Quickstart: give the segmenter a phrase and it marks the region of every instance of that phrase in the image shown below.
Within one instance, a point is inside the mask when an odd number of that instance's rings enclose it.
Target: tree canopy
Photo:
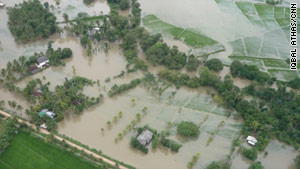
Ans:
[[[181,122],[177,128],[177,133],[183,136],[188,137],[197,137],[200,133],[199,127],[195,124],[192,122],[184,121],[182,122]]]
[[[9,17],[8,20],[8,26],[11,32],[14,36],[16,40],[24,41],[24,42],[32,40],[39,38],[47,38],[52,34],[58,31],[58,28],[56,24],[56,17],[46,8],[41,4],[39,0],[34,0],[32,1],[25,1],[19,4],[14,7],[11,7],[7,9]]]
[[[217,72],[222,70],[223,69],[223,65],[221,61],[219,59],[215,58],[213,59],[211,59],[206,62],[205,65],[206,66],[211,70],[215,71]]]

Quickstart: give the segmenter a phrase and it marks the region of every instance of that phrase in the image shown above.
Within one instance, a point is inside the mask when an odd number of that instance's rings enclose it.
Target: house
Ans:
[[[253,146],[257,143],[257,139],[256,138],[252,136],[248,136],[246,139],[248,143],[249,144]]]
[[[30,70],[31,74],[34,74],[40,71],[40,68],[37,67],[37,65],[32,65],[29,67],[29,72]]]
[[[55,113],[48,111],[48,109],[44,109],[40,112],[39,116],[40,114],[40,117],[44,117],[42,116],[46,115],[51,118],[54,118],[56,116]]]
[[[37,58],[36,60],[37,64],[35,65],[39,68],[42,68],[44,66],[49,66],[49,60],[47,56],[43,55],[43,56]]]
[[[39,89],[35,91],[33,95],[34,95],[34,97],[42,96],[42,91]]]
[[[0,2],[0,7],[5,7],[6,5],[4,3]]]
[[[151,142],[153,135],[153,133],[149,130],[145,129],[147,130],[143,130],[138,136],[137,139],[139,142],[141,144],[145,146]]]
[[[76,100],[73,100],[72,104],[76,106],[83,104],[82,103],[82,101],[78,99],[74,99]]]
[[[96,35],[97,33],[100,34],[100,28],[98,27],[94,27],[96,28],[92,28],[92,29],[88,31],[90,37],[93,38],[95,34]]]

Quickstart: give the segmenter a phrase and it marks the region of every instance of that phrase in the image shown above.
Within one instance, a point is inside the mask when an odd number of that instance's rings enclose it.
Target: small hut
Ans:
[[[153,134],[151,131],[146,129],[147,130],[143,130],[138,136],[137,139],[139,142],[141,144],[145,146],[151,142]]]

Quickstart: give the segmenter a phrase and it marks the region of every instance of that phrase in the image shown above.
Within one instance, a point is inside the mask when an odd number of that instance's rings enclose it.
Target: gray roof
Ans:
[[[139,142],[141,144],[145,146],[147,144],[151,142],[153,134],[152,132],[148,130],[146,130],[142,131],[142,132],[137,138],[137,139]]]
[[[39,63],[40,63],[44,62],[48,60],[48,57],[44,55],[44,56],[39,57],[35,60]]]

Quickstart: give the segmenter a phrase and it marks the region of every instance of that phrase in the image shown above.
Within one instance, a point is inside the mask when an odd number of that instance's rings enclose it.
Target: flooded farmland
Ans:
[[[187,164],[198,151],[200,154],[199,159],[194,168],[204,168],[213,161],[224,160],[230,154],[232,142],[239,132],[242,126],[242,121],[227,114],[236,115],[233,111],[220,106],[214,101],[210,94],[215,91],[209,88],[189,89],[184,87],[177,89],[170,87],[160,96],[142,85],[117,96],[110,97],[105,93],[115,84],[122,84],[144,76],[141,72],[127,74],[123,77],[116,79],[112,78],[125,70],[127,63],[118,44],[111,44],[107,54],[95,45],[92,56],[87,56],[87,52],[80,44],[79,39],[65,32],[55,34],[48,39],[25,44],[18,44],[14,39],[7,26],[8,17],[4,8],[0,10],[0,68],[4,68],[8,62],[23,55],[28,57],[36,52],[41,52],[47,50],[47,43],[52,40],[54,49],[68,47],[74,52],[72,58],[66,60],[66,66],[51,67],[32,76],[28,77],[16,84],[23,89],[30,80],[39,78],[46,82],[50,82],[50,90],[54,90],[56,85],[63,84],[66,78],[71,78],[76,75],[100,81],[100,87],[95,85],[84,89],[84,93],[90,96],[98,96],[101,92],[104,96],[103,101],[78,115],[70,115],[59,123],[58,132],[96,149],[101,150],[104,154],[141,169],[178,169],[187,168]],[[202,1],[196,0],[176,0],[171,2],[166,0],[140,0],[143,15],[153,14],[170,23],[185,28],[192,28],[224,44],[226,51],[208,56],[212,58],[222,58],[226,64],[230,63],[228,56],[234,51],[227,42],[249,36],[254,36],[261,33],[259,29],[246,21],[246,17],[232,13],[224,13],[215,1],[207,0]],[[174,153],[163,147],[154,150],[150,148],[150,152],[146,155],[130,147],[130,138],[136,135],[135,131],[130,131],[117,142],[115,140],[131,121],[136,118],[136,114],[142,112],[143,107],[147,107],[147,111],[137,123],[138,128],[147,125],[159,131],[171,130],[171,138],[179,142],[183,145],[178,153]],[[294,149],[277,141],[272,141],[266,149],[270,155],[264,157],[262,151],[258,159],[266,169],[293,169],[293,160],[297,154]],[[87,6],[83,4],[82,0],[60,0],[58,8],[53,10],[59,21],[63,20],[62,14],[67,13],[71,18],[75,18],[79,12],[87,12],[90,16],[109,13],[109,8],[106,1],[100,0]],[[207,116],[209,117],[200,127],[201,132],[198,138],[185,140],[176,135],[176,126],[182,121],[191,121],[198,124]],[[0,88],[0,100],[14,100],[26,109],[31,106],[24,98],[14,95],[2,88]],[[233,155],[232,164],[232,169],[247,169],[251,163],[238,154]],[[179,50],[188,53],[193,49],[181,41],[169,38],[165,40],[167,44],[179,46]],[[223,120],[225,125],[217,132],[210,144],[206,145],[211,134]],[[234,84],[242,88],[250,84],[250,81],[236,78]],[[123,116],[113,123],[111,127],[107,126],[106,122],[111,121],[122,110]],[[149,65],[149,71],[155,74],[164,67],[159,66],[155,67]],[[3,0],[9,7],[23,0]],[[219,74],[222,78],[231,71],[226,66]],[[49,1],[50,5],[57,6],[56,1]],[[172,127],[167,129],[168,122],[172,122]],[[105,82],[106,78],[111,78],[111,82]],[[20,113],[21,116],[26,117],[24,113]],[[121,14],[126,17],[127,12]],[[176,91],[175,96],[171,94]],[[101,128],[105,129],[103,134]]]

